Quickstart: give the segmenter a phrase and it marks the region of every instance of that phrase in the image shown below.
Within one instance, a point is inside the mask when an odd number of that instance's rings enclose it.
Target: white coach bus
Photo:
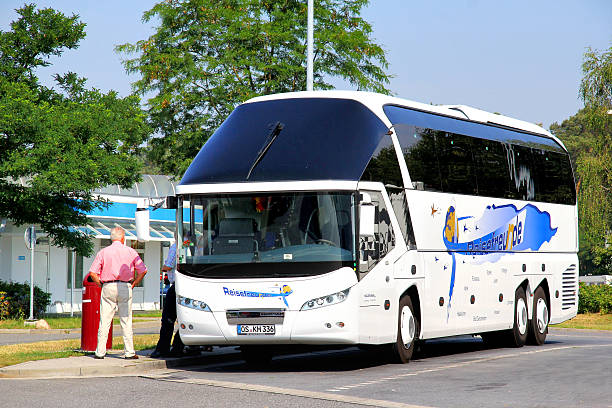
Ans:
[[[272,348],[281,344],[362,345],[388,351],[397,362],[408,362],[417,341],[454,335],[479,334],[487,341],[520,347],[527,342],[538,345],[545,341],[549,324],[568,320],[577,314],[578,264],[578,238],[575,184],[568,154],[561,141],[536,125],[463,106],[432,106],[372,93],[331,91],[291,93],[254,98],[237,107],[199,152],[177,187],[177,309],[181,337],[187,345],[240,345],[247,359],[269,358]]]

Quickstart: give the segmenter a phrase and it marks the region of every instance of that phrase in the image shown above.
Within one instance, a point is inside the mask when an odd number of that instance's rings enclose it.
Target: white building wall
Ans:
[[[11,281],[11,269],[12,247],[12,240],[10,236],[4,235],[0,237],[0,280],[7,281]]]
[[[10,280],[14,282],[30,283],[30,253],[25,246],[25,243],[23,237],[13,235],[11,238],[12,245],[11,268],[11,276]]]
[[[157,241],[150,241],[145,244],[145,259],[143,260],[148,270],[147,274],[144,279],[144,309],[147,310],[159,309],[160,298],[159,294],[160,290],[160,281],[159,277],[161,268],[160,259],[161,243]]]
[[[61,312],[57,310],[57,306],[62,306],[66,301],[69,302],[70,298],[66,299],[68,260],[68,249],[50,246],[49,251],[49,271],[50,279],[48,285],[48,290],[51,295],[51,301],[50,312]],[[80,290],[79,292],[79,302],[80,300]]]
[[[30,283],[30,251],[26,248],[23,237],[25,227],[17,228],[13,227],[13,232],[0,235],[0,280],[24,283]],[[51,304],[47,312],[54,313],[67,313],[71,312],[70,291],[68,284],[68,250],[50,245],[38,245],[36,250],[48,253],[48,286],[40,289],[47,290],[51,295]],[[162,258],[167,252],[167,248],[162,248],[161,242],[152,241],[145,244],[144,262],[148,270],[143,282],[143,287],[136,289],[134,309],[154,310],[160,308],[160,281],[159,277],[160,273]],[[86,276],[97,252],[101,249],[101,239],[94,239],[94,246],[92,256],[83,258],[83,276]],[[81,312],[82,294],[82,288],[76,287],[73,292],[74,306],[74,312]],[[42,275],[34,281],[45,281]]]

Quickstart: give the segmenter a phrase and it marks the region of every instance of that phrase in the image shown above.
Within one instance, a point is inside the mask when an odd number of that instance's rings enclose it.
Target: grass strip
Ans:
[[[70,329],[81,328],[81,316],[76,317],[44,317],[51,329]],[[5,320],[0,320],[0,329],[34,329],[34,326],[30,325],[26,326],[23,319],[9,319]],[[139,322],[150,321],[157,317],[161,317],[161,313],[157,316],[152,314],[133,313],[133,322]],[[119,324],[119,319],[114,317],[113,324]]]
[[[80,347],[80,339],[65,339],[67,340],[46,341],[40,342],[8,345],[0,346],[0,367],[8,366],[30,361],[61,358],[75,356],[81,356],[87,354],[82,352],[74,351]],[[136,351],[154,348],[158,342],[159,335],[134,335],[134,347]],[[124,347],[122,337],[113,337],[113,350],[123,350]]]
[[[557,325],[551,325],[551,327],[558,328],[592,329],[593,330],[612,330],[612,314],[586,313],[584,314],[578,314],[575,318]]]

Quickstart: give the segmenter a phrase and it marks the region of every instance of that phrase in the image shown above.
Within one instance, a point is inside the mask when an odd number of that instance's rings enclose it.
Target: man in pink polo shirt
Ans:
[[[120,227],[116,227],[111,230],[111,245],[99,251],[90,268],[90,275],[96,284],[102,287],[100,313],[100,320],[95,358],[104,359],[108,334],[116,310],[118,309],[123,336],[126,359],[137,359],[133,344],[132,321],[132,289],[141,282],[148,270],[135,250],[124,245],[125,239],[125,230]]]

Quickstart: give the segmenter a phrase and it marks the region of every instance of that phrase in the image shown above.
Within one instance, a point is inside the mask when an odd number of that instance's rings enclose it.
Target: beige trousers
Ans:
[[[106,352],[106,346],[109,330],[115,313],[118,308],[124,343],[125,357],[132,357],[135,353],[133,343],[132,320],[132,288],[130,283],[122,282],[105,283],[102,288],[100,311],[100,321],[98,333],[96,355],[100,357],[104,356]]]

